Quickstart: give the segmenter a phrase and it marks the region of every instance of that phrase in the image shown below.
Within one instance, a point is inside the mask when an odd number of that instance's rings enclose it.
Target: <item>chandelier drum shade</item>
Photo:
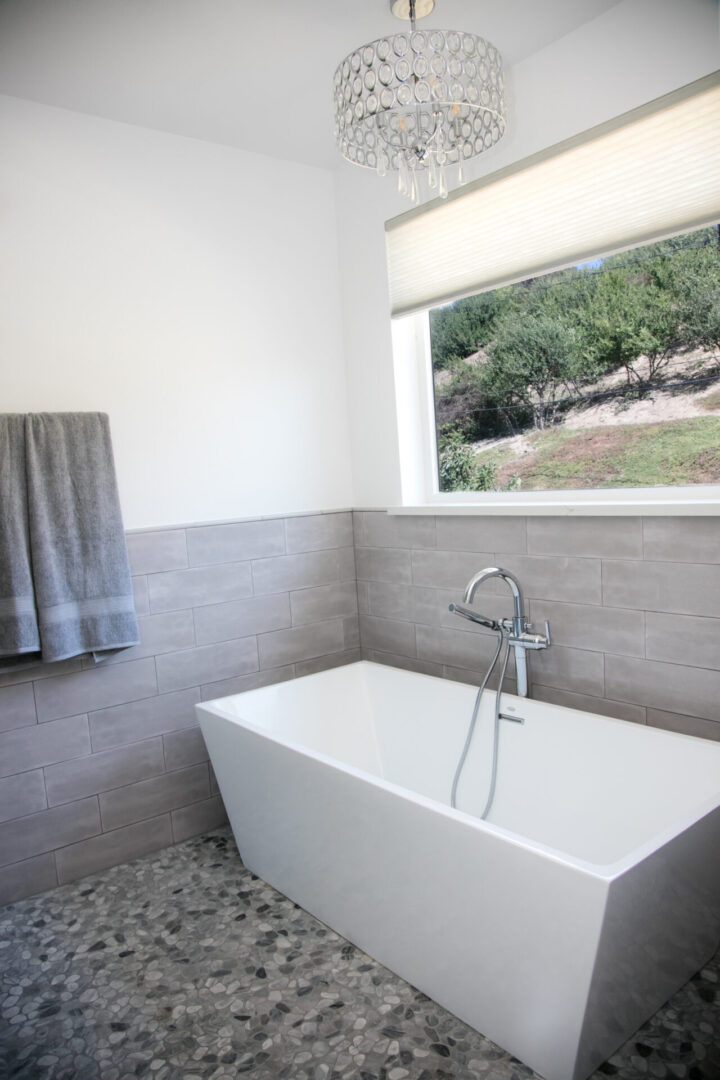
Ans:
[[[493,147],[505,133],[505,116],[502,61],[498,50],[479,35],[451,30],[416,30],[414,2],[409,5],[411,30],[375,40],[353,51],[337,67],[334,79],[335,123],[337,143],[343,156],[354,164],[375,169],[382,176],[390,169],[398,171],[400,190],[417,200],[416,175],[426,170],[429,188],[446,195],[445,167],[457,166],[462,183],[462,163]]]

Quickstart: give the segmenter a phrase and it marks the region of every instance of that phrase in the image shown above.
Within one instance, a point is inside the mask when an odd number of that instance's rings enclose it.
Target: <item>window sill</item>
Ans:
[[[567,492],[512,493],[486,496],[469,494],[467,498],[460,499],[455,495],[438,495],[423,503],[388,508],[388,513],[396,515],[424,515],[593,516],[720,516],[720,488],[713,486],[701,489],[661,489],[652,493],[646,490],[630,489],[603,494],[597,491],[573,492],[571,498]]]

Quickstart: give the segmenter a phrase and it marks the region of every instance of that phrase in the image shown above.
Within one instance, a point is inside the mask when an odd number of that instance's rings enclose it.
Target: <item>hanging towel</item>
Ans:
[[[39,659],[40,645],[34,598],[29,538],[25,456],[25,416],[20,414],[2,414],[0,418],[0,669]]]
[[[118,494],[107,414],[95,413],[39,413],[26,416],[26,458],[30,544],[35,597],[43,661],[58,661],[90,651],[98,660],[105,651],[131,646],[140,641]]]

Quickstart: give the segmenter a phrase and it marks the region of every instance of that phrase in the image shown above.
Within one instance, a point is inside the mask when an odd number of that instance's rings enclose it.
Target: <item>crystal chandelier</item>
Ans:
[[[505,133],[502,60],[495,46],[473,34],[450,30],[416,30],[416,19],[431,13],[435,0],[391,0],[392,14],[410,21],[410,30],[373,41],[353,51],[339,64],[334,77],[335,125],[337,142],[344,157],[352,163],[377,170],[382,177],[390,170],[398,171],[398,190],[418,202],[421,174],[425,174],[429,191],[447,197],[449,173],[457,176],[457,183],[464,183],[463,163],[495,145]]]

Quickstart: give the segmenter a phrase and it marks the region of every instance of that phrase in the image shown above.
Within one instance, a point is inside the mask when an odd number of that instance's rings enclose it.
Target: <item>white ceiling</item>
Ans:
[[[334,168],[339,159],[333,143],[332,76],[338,62],[358,45],[401,29],[402,24],[390,14],[388,0],[250,0],[0,0],[0,92],[133,124],[230,145],[312,165]],[[453,28],[481,34],[498,47],[509,67],[613,7],[620,0],[439,0],[423,26]]]

